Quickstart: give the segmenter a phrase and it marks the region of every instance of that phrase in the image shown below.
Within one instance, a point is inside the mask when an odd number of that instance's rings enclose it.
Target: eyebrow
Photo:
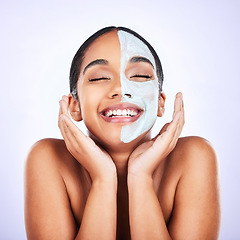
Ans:
[[[149,59],[145,58],[146,57],[134,56],[136,57],[132,57],[129,61],[131,63],[145,62],[148,63],[154,68],[153,64],[152,63]]]
[[[107,65],[108,63],[108,61],[104,59],[97,59],[91,62],[84,68],[83,73],[84,74],[88,68],[89,68],[95,65]]]

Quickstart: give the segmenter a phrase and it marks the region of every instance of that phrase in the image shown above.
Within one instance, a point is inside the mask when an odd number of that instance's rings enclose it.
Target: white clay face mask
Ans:
[[[155,122],[157,117],[158,105],[159,88],[154,58],[152,54],[146,45],[139,39],[133,35],[124,31],[119,30],[118,33],[121,49],[121,68],[120,72],[121,84],[122,97],[121,102],[125,102],[137,105],[144,110],[142,114],[135,122],[129,124],[122,127],[121,132],[121,142],[128,143],[135,139],[143,133],[147,131],[152,127]],[[154,80],[151,80],[143,82],[138,82],[130,80],[125,76],[125,71],[128,63],[131,58],[137,56],[144,57],[148,59],[152,64],[154,68]]]

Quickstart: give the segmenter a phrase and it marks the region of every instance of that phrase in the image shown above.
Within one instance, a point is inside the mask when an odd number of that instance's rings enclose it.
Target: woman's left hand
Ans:
[[[142,144],[135,149],[130,156],[128,164],[128,175],[139,176],[147,176],[152,177],[154,172],[161,162],[175,147],[182,130],[184,123],[184,110],[182,97],[182,93],[178,93],[175,100],[173,118],[171,122],[164,125],[160,132],[156,137],[149,141]]]

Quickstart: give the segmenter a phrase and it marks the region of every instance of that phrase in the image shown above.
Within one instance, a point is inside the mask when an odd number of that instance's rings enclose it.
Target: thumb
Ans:
[[[166,123],[161,130],[159,134],[160,135],[166,131],[170,123]]]
[[[170,123],[166,123],[162,128],[160,131],[152,140],[155,141],[156,139],[157,138],[166,131]]]

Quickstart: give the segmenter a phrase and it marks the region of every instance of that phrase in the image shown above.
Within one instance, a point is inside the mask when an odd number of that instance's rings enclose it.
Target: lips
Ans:
[[[137,120],[140,116],[142,114],[143,110],[136,105],[127,103],[122,103],[124,104],[118,104],[110,106],[104,109],[100,114],[103,119],[108,122],[119,123],[133,122]]]

